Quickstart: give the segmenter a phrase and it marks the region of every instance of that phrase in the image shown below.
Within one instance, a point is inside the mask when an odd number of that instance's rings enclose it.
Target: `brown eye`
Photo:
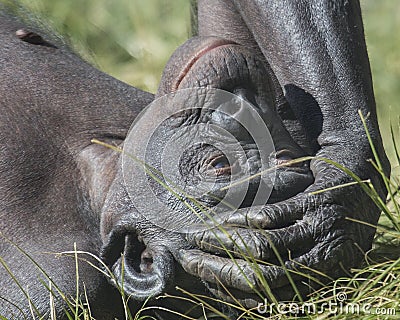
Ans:
[[[219,176],[222,175],[226,175],[231,174],[231,166],[226,156],[222,155],[217,157],[216,157],[211,160],[208,165],[208,170],[211,174]]]
[[[287,155],[284,155],[280,156],[276,158],[277,162],[278,165],[286,163],[292,160],[293,160],[293,158]]]
[[[225,156],[221,156],[223,157],[220,157],[211,162],[210,164],[213,168],[218,169],[225,168],[230,166],[228,160]]]

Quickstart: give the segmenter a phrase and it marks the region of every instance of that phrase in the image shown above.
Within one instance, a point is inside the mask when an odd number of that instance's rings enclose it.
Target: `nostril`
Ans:
[[[138,273],[143,272],[148,273],[152,271],[153,255],[151,251],[146,247],[141,236],[137,236],[137,235],[118,230],[112,233],[109,239],[109,243],[103,247],[102,257],[110,269],[114,269],[116,265],[121,262],[121,256],[122,254],[130,267]]]
[[[140,263],[141,259],[141,253],[145,251],[147,249],[146,248],[143,242],[139,240],[139,239],[136,235],[132,234],[127,234],[125,237],[125,245],[123,251],[120,253],[124,255],[126,260],[129,261],[130,266],[137,272],[141,272],[141,267]]]
[[[148,249],[146,249],[142,252],[141,256],[140,271],[143,273],[151,273],[153,270],[153,256],[152,252]]]

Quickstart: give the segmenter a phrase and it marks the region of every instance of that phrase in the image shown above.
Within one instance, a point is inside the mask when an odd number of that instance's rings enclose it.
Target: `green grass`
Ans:
[[[400,45],[395,35],[396,30],[400,27],[400,3],[395,0],[371,1],[362,0],[364,12],[364,20],[367,44],[371,62],[378,105],[381,106],[389,106],[394,107],[399,111],[400,79],[400,57],[399,53]]]
[[[99,68],[121,80],[148,91],[155,92],[164,66],[172,52],[190,36],[190,11],[189,0],[150,0],[146,1],[124,0],[113,1],[105,0],[34,0],[19,0],[24,4],[38,13],[51,23],[58,32],[71,38],[75,48],[86,58],[95,62]]]
[[[82,55],[95,63],[99,68],[121,80],[149,91],[155,92],[164,65],[175,48],[186,40],[190,33],[189,0],[149,0],[145,1],[133,0],[110,1],[106,0],[39,0],[33,1],[23,0],[26,4],[50,19],[53,26],[63,34],[69,35],[73,40],[74,46]],[[380,220],[372,251],[365,258],[368,263],[364,269],[356,270],[353,278],[342,278],[312,295],[309,300],[319,307],[326,301],[338,301],[338,293],[345,293],[347,297],[346,302],[358,305],[370,305],[372,310],[378,308],[395,309],[400,315],[400,231],[398,226],[400,201],[397,191],[400,185],[400,171],[399,154],[394,147],[394,141],[400,141],[399,121],[400,109],[400,44],[397,33],[400,28],[400,2],[396,0],[361,0],[364,13],[365,31],[372,69],[380,125],[385,147],[392,164],[393,174],[392,179],[386,178],[386,182],[390,189],[390,196],[383,209],[386,213]],[[83,300],[81,293],[76,292],[77,298],[65,297],[70,307],[68,311],[69,319],[90,319],[90,302]],[[195,296],[186,291],[185,296],[176,299],[191,299],[194,304],[202,303],[206,312],[224,315],[209,304],[211,298]],[[317,319],[359,319],[359,315],[320,313]],[[85,254],[76,250],[69,253],[76,261],[77,271]],[[43,288],[62,296],[62,292],[57,292],[57,285],[50,281],[43,284]],[[236,306],[249,320],[262,318],[240,306]],[[127,310],[126,319],[140,319],[142,314],[130,315]],[[362,315],[362,319],[377,319],[377,315]],[[0,259],[0,264],[7,268],[7,262]],[[293,316],[281,315],[281,318],[293,319]],[[122,299],[126,302],[126,298],[121,290]],[[151,307],[144,306],[142,312]],[[111,277],[111,272],[105,275]],[[29,301],[29,294],[25,294]]]

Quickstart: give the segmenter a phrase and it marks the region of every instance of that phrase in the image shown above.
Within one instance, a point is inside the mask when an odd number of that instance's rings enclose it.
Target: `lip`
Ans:
[[[203,56],[209,52],[217,48],[227,45],[235,45],[236,43],[232,41],[224,39],[211,39],[213,40],[209,42],[203,47],[194,54],[191,59],[187,61],[187,62],[179,74],[173,88],[174,91],[178,90],[179,87],[182,81],[194,64]]]

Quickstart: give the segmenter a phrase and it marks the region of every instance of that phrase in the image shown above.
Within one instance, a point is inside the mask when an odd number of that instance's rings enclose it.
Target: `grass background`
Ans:
[[[185,41],[190,36],[190,0],[184,0],[44,0],[23,0],[28,6],[33,8],[49,20],[58,31],[69,36],[77,49],[84,56],[95,62],[99,68],[121,80],[151,92],[155,92],[164,65],[175,48]],[[360,0],[363,9],[366,37],[372,69],[381,130],[388,155],[394,168],[398,166],[395,160],[390,134],[389,125],[391,120],[395,128],[396,138],[400,137],[399,129],[400,101],[400,44],[398,33],[400,29],[400,0]]]

